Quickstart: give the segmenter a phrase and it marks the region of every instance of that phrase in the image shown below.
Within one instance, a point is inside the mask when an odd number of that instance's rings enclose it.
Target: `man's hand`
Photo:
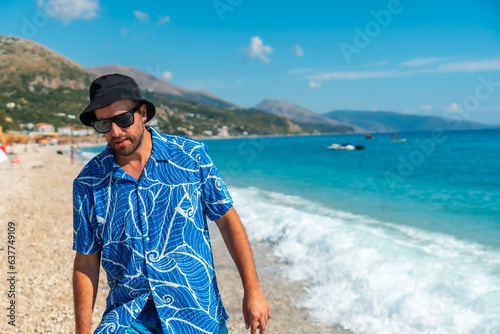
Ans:
[[[258,328],[260,329],[259,333],[264,334],[266,330],[267,323],[271,317],[271,312],[270,307],[268,303],[261,290],[257,291],[245,293],[243,301],[243,312],[247,329],[251,329],[251,334],[255,334]]]

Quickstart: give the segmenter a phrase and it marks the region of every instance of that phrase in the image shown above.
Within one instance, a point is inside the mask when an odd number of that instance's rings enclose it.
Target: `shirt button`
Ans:
[[[142,186],[139,186],[138,189],[141,190],[142,190]]]
[[[146,241],[150,241],[150,237],[148,237],[150,236],[146,237]]]

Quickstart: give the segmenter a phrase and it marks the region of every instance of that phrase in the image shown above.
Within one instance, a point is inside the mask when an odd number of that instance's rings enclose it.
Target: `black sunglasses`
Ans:
[[[134,115],[140,108],[141,104],[140,104],[131,110],[116,116],[109,118],[101,120],[91,122],[91,124],[97,132],[103,134],[107,133],[111,131],[112,123],[114,123],[121,128],[126,128],[131,126],[134,122]]]

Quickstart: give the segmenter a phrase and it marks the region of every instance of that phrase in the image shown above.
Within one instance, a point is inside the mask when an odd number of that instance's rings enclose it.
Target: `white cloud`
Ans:
[[[257,36],[251,38],[251,43],[249,47],[244,49],[247,54],[249,59],[251,59],[258,58],[264,62],[268,63],[272,61],[265,55],[273,52],[273,49],[269,46],[264,45],[262,39],[261,39]]]
[[[427,58],[414,61],[413,65],[409,65],[406,61],[407,66],[413,66],[413,69],[401,70],[380,70],[368,71],[346,72],[318,72],[307,76],[307,80],[317,81],[340,80],[357,80],[381,78],[391,78],[422,74],[433,74],[452,73],[469,72],[492,71],[500,71],[500,58],[494,58],[479,60],[457,62],[453,62],[436,66],[422,68],[426,64],[431,64],[436,61],[451,58]],[[287,72],[290,74],[307,75],[306,69],[294,69]],[[377,67],[377,62],[371,65]],[[384,65],[385,61],[378,64]]]
[[[171,17],[167,16],[158,15],[158,23],[156,24],[161,25],[163,25],[169,22],[170,22],[170,18]]]
[[[134,15],[141,23],[146,24],[150,22],[150,18],[149,14],[138,10],[137,10],[133,12]]]
[[[445,111],[454,112],[458,112],[459,110],[459,105],[456,103],[452,103],[448,106],[443,108]]]
[[[491,58],[489,59],[449,63],[430,68],[422,68],[407,70],[366,71],[350,72],[326,72],[309,75],[307,79],[316,81],[339,80],[348,80],[371,79],[375,78],[398,77],[407,76],[417,74],[457,73],[462,72],[496,71],[500,71],[500,58]]]
[[[448,58],[440,57],[430,57],[426,58],[418,57],[402,63],[400,64],[404,66],[415,67],[419,67],[424,66],[447,59]]]
[[[305,54],[304,53],[300,45],[296,44],[298,45],[295,45],[294,54],[299,57],[301,57]]]
[[[451,62],[439,65],[430,71],[439,73],[450,72],[466,72],[489,71],[500,70],[500,58],[491,58],[489,59],[478,60],[455,62]],[[421,67],[439,62],[442,62],[446,60],[450,60],[452,57],[444,58],[446,57],[431,57],[427,58],[416,58],[402,63],[400,64],[404,66],[417,67]]]
[[[431,110],[433,109],[432,105],[421,105],[419,108],[419,110]]]
[[[309,83],[309,87],[313,89],[316,89],[321,87],[322,85],[321,83],[313,81],[310,81]]]
[[[458,62],[447,64],[441,65],[437,68],[439,72],[468,72],[485,71],[489,71],[500,70],[500,58],[490,58],[492,59],[487,59],[476,61],[470,61]]]
[[[81,19],[88,20],[97,17],[101,0],[67,0],[63,1],[59,0],[38,0],[38,7],[42,9],[50,17],[60,19],[66,24],[75,19]]]
[[[162,79],[166,81],[169,81],[173,79],[173,75],[172,72],[168,71],[164,71],[162,74]]]
[[[128,34],[128,30],[126,28],[122,28],[121,31],[121,32],[123,35],[127,35]]]

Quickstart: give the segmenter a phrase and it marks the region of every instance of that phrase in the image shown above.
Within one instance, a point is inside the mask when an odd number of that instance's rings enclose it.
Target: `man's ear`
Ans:
[[[147,108],[146,104],[142,104],[140,108],[140,111],[143,123],[145,123],[147,119]]]

